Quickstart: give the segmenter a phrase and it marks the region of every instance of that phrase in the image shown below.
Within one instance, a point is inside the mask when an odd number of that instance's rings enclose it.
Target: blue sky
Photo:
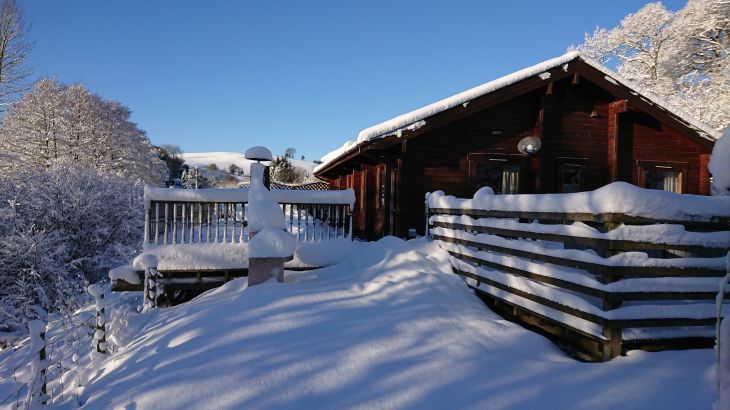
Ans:
[[[282,153],[286,147],[295,147],[299,154],[313,160],[355,138],[361,129],[535,63],[562,54],[568,45],[581,42],[585,31],[591,31],[597,26],[614,27],[623,16],[644,6],[644,1],[613,0],[609,2],[587,1],[358,1],[126,1],[24,1],[26,18],[31,24],[30,37],[35,43],[30,62],[37,77],[49,76],[66,83],[80,82],[105,98],[119,100],[134,110],[133,118],[155,144],[178,144],[185,152],[214,151],[242,151],[253,145],[266,145],[275,153]],[[685,1],[673,0],[663,2],[671,11],[683,8]]]

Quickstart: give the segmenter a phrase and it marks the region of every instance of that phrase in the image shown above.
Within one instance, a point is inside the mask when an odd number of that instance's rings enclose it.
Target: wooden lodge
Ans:
[[[355,235],[372,240],[389,234],[405,237],[413,229],[424,234],[424,193],[442,190],[458,197],[470,197],[482,186],[491,186],[496,193],[550,193],[592,190],[614,181],[626,181],[639,186],[691,194],[709,195],[710,178],[707,165],[713,145],[719,134],[594,62],[576,53],[569,53],[395,118],[361,132],[357,142],[329,155],[314,173],[338,188],[354,188],[356,195],[353,224]]]

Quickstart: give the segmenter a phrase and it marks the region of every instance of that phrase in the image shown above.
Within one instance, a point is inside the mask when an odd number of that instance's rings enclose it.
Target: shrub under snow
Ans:
[[[58,162],[47,168],[26,169],[0,181],[0,331],[22,331],[24,321],[36,317],[40,308],[53,312],[66,312],[77,307],[83,302],[85,285],[104,279],[109,269],[129,260],[136,249],[140,248],[143,232],[143,205],[142,188],[129,180],[65,162]]]

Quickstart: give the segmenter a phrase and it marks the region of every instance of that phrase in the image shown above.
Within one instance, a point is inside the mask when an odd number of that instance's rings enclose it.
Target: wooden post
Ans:
[[[710,186],[710,178],[709,171],[708,167],[711,154],[708,153],[704,154],[700,154],[699,168],[699,188],[698,195],[710,195],[711,191]]]
[[[619,114],[628,111],[628,100],[618,100],[609,104],[608,109],[608,128],[607,151],[607,163],[608,167],[607,184],[618,180],[618,162],[619,128]]]
[[[107,354],[106,343],[106,335],[105,326],[106,322],[105,317],[105,302],[103,289],[98,284],[92,284],[87,289],[88,293],[94,297],[96,310],[95,321],[96,319],[95,328],[96,330],[93,339],[93,347],[97,353]]]
[[[173,239],[172,243],[175,244],[177,243],[177,203],[173,203]]]
[[[145,274],[143,292],[143,310],[157,307],[159,298],[164,292],[164,285],[162,282],[162,275],[157,270],[157,259],[155,255],[151,254],[143,254],[141,260],[141,265],[145,270]]]
[[[353,230],[353,210],[350,206],[349,211],[350,209],[349,216],[349,224],[348,235],[348,239],[352,240]]]
[[[186,214],[186,206],[187,204],[183,202],[181,205],[182,208],[181,213],[181,243],[185,243],[186,221],[187,223]]]
[[[249,263],[248,286],[256,285],[266,281],[272,277],[276,277],[278,282],[283,282],[284,274],[283,266],[284,264],[284,258],[250,258]]]
[[[31,355],[31,364],[33,368],[33,376],[39,375],[40,391],[38,391],[34,379],[30,381],[27,394],[26,405],[30,408],[36,407],[31,404],[40,402],[44,406],[47,402],[46,371],[47,362],[46,349],[46,334],[45,332],[46,324],[39,320],[29,320],[28,325],[32,352],[34,355],[37,350],[37,359]]]
[[[164,237],[163,244],[167,245],[168,241],[168,203],[164,203],[165,208],[164,217]]]
[[[604,323],[603,328],[603,334],[608,340],[602,344],[602,351],[601,353],[603,361],[608,361],[615,357],[621,355],[622,331],[623,330],[619,329],[611,328],[609,323]]]
[[[202,222],[203,224],[202,217],[202,205],[200,202],[198,205],[198,219],[199,223],[198,236],[198,243],[202,243]]]
[[[144,234],[143,244],[144,243],[145,245],[149,243],[151,241],[150,240],[149,236],[151,227],[150,226],[150,214],[151,210],[147,207],[145,210]]]
[[[159,204],[157,201],[155,204],[155,239],[154,243],[157,245],[159,242],[159,220],[160,216],[159,209]]]
[[[47,359],[46,354],[46,332],[40,332],[39,336],[42,341],[42,347],[39,351],[39,361],[41,365],[40,373],[41,383],[41,396],[40,401],[42,405],[47,404],[47,395],[46,372],[46,368],[45,364]]]

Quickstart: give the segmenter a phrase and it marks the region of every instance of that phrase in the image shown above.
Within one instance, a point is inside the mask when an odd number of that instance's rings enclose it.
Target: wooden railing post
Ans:
[[[606,321],[603,325],[603,335],[608,339],[602,346],[602,361],[608,361],[615,357],[620,356],[622,352],[621,348],[622,342],[622,329],[618,328],[612,328],[610,321]]]
[[[145,211],[144,233],[144,237],[143,242],[146,246],[150,241],[150,214],[151,210],[148,202],[146,202]]]
[[[425,226],[424,235],[427,237],[432,239],[432,236],[430,234],[430,209],[429,198],[431,194],[430,193],[426,193],[425,198],[424,209],[425,207]]]
[[[31,364],[32,378],[29,384],[27,393],[26,404],[27,408],[34,408],[39,403],[43,405],[47,404],[48,396],[47,392],[46,379],[47,356],[46,355],[46,323],[40,320],[29,320],[28,327],[31,345]]]
[[[163,277],[157,270],[157,259],[154,254],[147,253],[142,256],[141,262],[142,266],[145,270],[145,274],[143,294],[143,310],[145,310],[157,307],[160,298],[164,293],[164,288]]]

